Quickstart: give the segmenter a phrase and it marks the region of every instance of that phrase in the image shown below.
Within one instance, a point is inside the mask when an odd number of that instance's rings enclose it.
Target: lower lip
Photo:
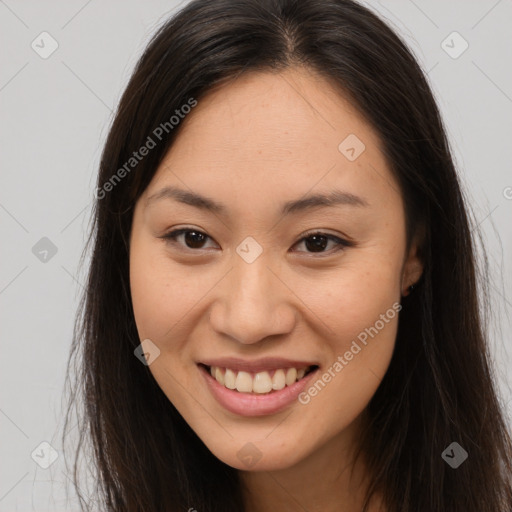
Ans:
[[[227,410],[235,414],[243,416],[261,416],[274,414],[282,411],[295,401],[297,401],[299,395],[304,389],[313,376],[318,372],[319,368],[317,368],[300,380],[289,386],[285,386],[282,390],[276,391],[266,394],[252,394],[239,392],[235,390],[231,390],[218,383],[211,375],[205,367],[199,366],[200,372],[203,376],[210,391],[216,400]]]

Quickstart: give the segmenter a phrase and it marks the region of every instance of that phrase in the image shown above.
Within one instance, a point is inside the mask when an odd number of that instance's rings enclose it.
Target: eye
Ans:
[[[309,233],[296,243],[294,247],[303,243],[307,251],[293,251],[296,252],[324,253],[331,252],[336,252],[346,247],[351,247],[355,243],[330,234],[316,231]],[[192,228],[182,228],[171,231],[160,238],[170,243],[180,245],[185,248],[194,250],[199,249],[205,249],[206,240],[213,240],[202,231]],[[330,244],[333,246],[331,250],[326,250]]]
[[[181,228],[170,232],[161,237],[163,239],[173,244],[178,244],[184,246],[189,249],[205,249],[205,243],[210,237],[204,233],[196,229],[190,228]]]
[[[319,232],[307,233],[296,245],[304,243],[304,245],[307,250],[306,252],[317,253],[336,252],[346,247],[350,247],[354,245],[351,241],[346,240],[327,233]],[[329,242],[334,246],[334,250],[324,250],[329,246]],[[297,251],[301,253],[305,251]]]

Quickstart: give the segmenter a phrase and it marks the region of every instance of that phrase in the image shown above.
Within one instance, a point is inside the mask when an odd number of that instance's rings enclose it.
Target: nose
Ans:
[[[268,262],[262,257],[249,264],[236,255],[234,265],[230,272],[224,278],[216,290],[217,295],[210,309],[210,325],[218,333],[229,337],[243,344],[254,344],[270,336],[291,334],[295,326],[298,314],[293,302],[293,294],[284,282],[279,277],[277,272],[268,266]]]

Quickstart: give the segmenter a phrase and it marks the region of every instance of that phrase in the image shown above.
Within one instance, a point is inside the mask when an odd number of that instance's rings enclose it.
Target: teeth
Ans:
[[[226,369],[224,376],[224,386],[229,389],[235,389],[236,387],[236,377],[235,373],[231,370],[230,369]]]
[[[294,368],[289,368],[286,373],[285,383],[289,386],[295,382],[297,378],[297,370]]]
[[[215,378],[220,384],[224,385],[224,376],[220,368],[217,367],[215,370]]]
[[[283,369],[279,369],[277,370],[276,370],[272,379],[272,388],[275,390],[280,390],[284,388],[286,383],[285,380],[285,373]]]
[[[264,371],[254,374],[244,371],[235,371],[228,368],[226,369],[211,366],[210,371],[212,377],[216,379],[218,383],[229,389],[244,393],[250,393],[263,394],[271,392],[273,390],[277,391],[291,385],[304,377],[308,368],[301,368],[297,370],[296,368],[278,369],[274,371],[272,377],[268,371]]]
[[[236,387],[237,391],[242,392],[252,392],[253,384],[253,380],[250,374],[241,370],[236,377]]]
[[[264,371],[265,372],[260,372],[255,375],[252,385],[252,391],[256,393],[269,393],[272,389],[272,380],[268,372]]]

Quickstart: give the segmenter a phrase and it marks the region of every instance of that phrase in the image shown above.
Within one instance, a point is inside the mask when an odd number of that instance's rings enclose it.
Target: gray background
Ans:
[[[1,151],[0,216],[2,236],[0,278],[1,333],[0,386],[0,511],[42,511],[77,510],[59,442],[62,425],[62,392],[75,312],[85,273],[77,268],[91,212],[95,174],[112,113],[136,61],[152,33],[179,5],[172,1],[30,1],[0,0],[0,36],[2,51],[0,73]],[[512,0],[490,0],[468,1],[385,0],[365,3],[383,15],[405,39],[427,72],[441,109],[468,199],[474,210],[474,221],[482,230],[491,268],[494,319],[490,329],[495,366],[505,404],[512,422],[512,358],[510,313],[512,309],[512,169],[512,69],[510,65],[512,13]],[[50,442],[59,455],[55,463],[44,470],[30,456],[37,447],[35,459],[43,462],[50,455],[46,447],[37,448],[42,441]],[[31,47],[32,41],[47,52],[51,41],[38,36],[46,30],[60,46],[45,60]],[[462,50],[463,41],[449,34],[456,30],[470,46],[457,59],[447,54],[441,43],[453,54]],[[46,236],[58,251],[44,253],[47,242],[38,242]]]

